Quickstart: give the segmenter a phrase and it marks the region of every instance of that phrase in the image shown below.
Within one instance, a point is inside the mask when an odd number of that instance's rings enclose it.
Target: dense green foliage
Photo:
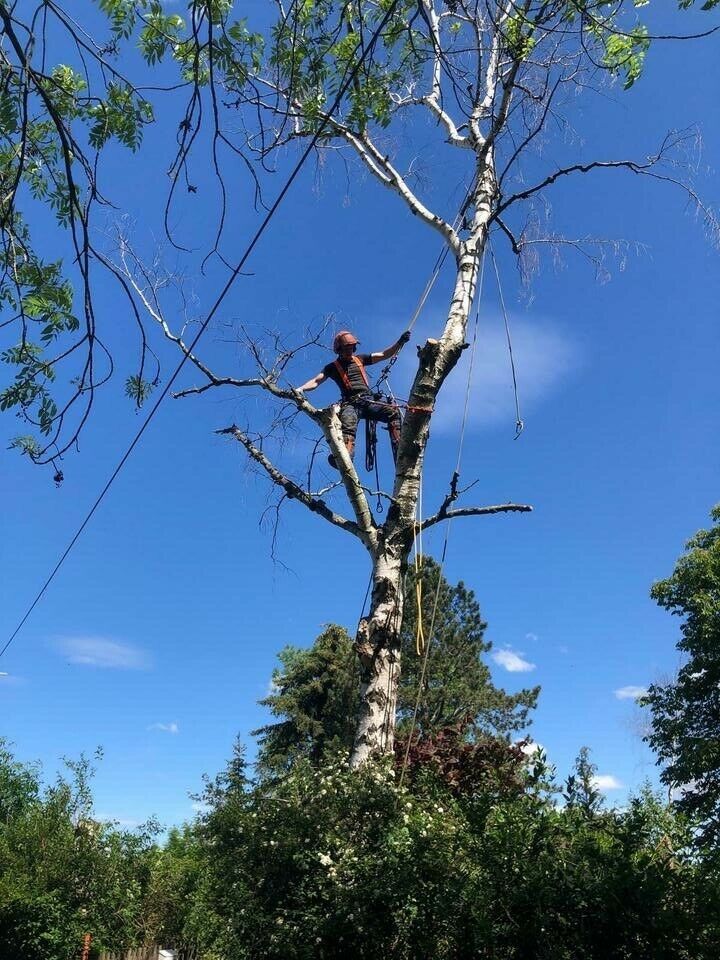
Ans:
[[[703,825],[701,837],[705,845],[717,848],[720,841],[720,505],[712,511],[713,526],[707,530],[701,530],[688,542],[686,554],[679,559],[671,576],[653,585],[652,596],[660,606],[683,620],[678,648],[685,659],[675,679],[668,683],[653,683],[644,701],[651,709],[652,731],[648,738],[664,768],[661,776],[664,782],[679,790],[678,804],[681,809],[699,818]]]
[[[89,227],[94,207],[108,202],[102,185],[100,155],[107,146],[115,143],[136,152],[141,146],[144,128],[154,120],[153,106],[107,58],[118,49],[97,44],[59,8],[44,5],[42,13],[0,3],[3,43],[0,70],[0,303],[2,327],[7,337],[0,350],[0,362],[10,368],[10,378],[0,386],[0,410],[14,411],[27,431],[17,436],[11,444],[38,461],[46,462],[66,450],[91,408],[95,389],[111,375],[113,363],[102,341],[94,307],[95,267],[106,262]],[[152,383],[147,377],[147,347],[143,343],[138,370],[127,382],[128,391],[138,403],[136,384],[147,391]]]
[[[306,760],[296,762],[291,773],[272,787],[249,779],[239,747],[223,772],[207,784],[203,797],[208,809],[192,825],[172,832],[163,850],[153,846],[147,833],[126,833],[92,818],[87,763],[71,764],[71,776],[43,789],[36,769],[17,763],[5,747],[0,755],[0,956],[37,960],[77,960],[84,932],[92,932],[95,948],[119,949],[141,942],[197,945],[202,960],[238,960],[391,957],[410,960],[482,957],[505,960],[711,960],[720,944],[720,874],[705,861],[689,856],[693,825],[646,790],[620,810],[605,810],[592,782],[594,769],[583,751],[575,773],[561,789],[541,754],[528,760],[518,748],[469,744],[441,731],[412,757],[409,777],[399,784],[399,765],[376,764],[352,773],[341,760],[314,767]],[[459,761],[460,776],[450,775],[454,759]]]
[[[96,948],[120,949],[145,940],[145,891],[150,878],[153,825],[131,833],[93,818],[90,784],[91,768],[86,760],[68,764],[69,775],[44,788],[36,768],[16,762],[6,744],[0,741],[0,957],[27,960],[74,960],[80,953],[84,934],[91,932]]]
[[[485,627],[475,595],[461,582],[451,587],[432,558],[425,558],[420,577],[422,614],[426,633],[431,622],[437,592],[438,599],[435,623],[415,729],[417,734],[428,735],[469,716],[471,723],[465,725],[466,734],[489,733],[501,736],[526,726],[540,690],[536,687],[509,694],[494,685],[483,657],[492,647],[484,638]],[[273,673],[273,691],[262,702],[278,720],[255,731],[259,738],[258,769],[266,774],[286,772],[299,757],[306,757],[314,764],[351,748],[358,705],[359,672],[351,638],[342,627],[330,625],[308,649],[287,646],[279,655],[281,665]],[[417,698],[423,659],[416,651],[417,600],[415,571],[411,569],[407,577],[406,604],[401,633],[403,667],[398,698],[398,731],[401,737],[409,729]]]
[[[603,811],[598,796],[584,789],[589,765],[566,788],[566,805],[556,806],[557,788],[541,757],[518,771],[519,782],[509,786],[486,771],[464,790],[451,791],[429,768],[401,788],[394,771],[381,764],[350,773],[343,762],[315,768],[303,760],[272,790],[247,782],[240,752],[236,753],[227,771],[207,787],[208,814],[165,855],[180,862],[186,878],[194,873],[199,879],[174,938],[199,943],[204,957],[237,960],[391,957],[406,960],[485,957],[497,960],[585,960],[709,959],[717,955],[720,907],[718,878],[685,855],[691,834],[688,825],[647,791],[632,799],[625,810]],[[165,867],[174,885],[177,872]],[[171,911],[176,923],[183,911]]]

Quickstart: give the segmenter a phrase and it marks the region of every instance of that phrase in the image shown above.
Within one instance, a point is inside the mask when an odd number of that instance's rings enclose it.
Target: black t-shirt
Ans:
[[[334,381],[340,389],[343,400],[347,400],[370,391],[364,380],[360,369],[352,358],[347,359],[337,358],[340,364],[346,372],[350,385],[351,390],[348,390],[334,362],[328,364],[322,369],[325,376]],[[365,366],[372,363],[371,354],[356,354],[357,359]]]

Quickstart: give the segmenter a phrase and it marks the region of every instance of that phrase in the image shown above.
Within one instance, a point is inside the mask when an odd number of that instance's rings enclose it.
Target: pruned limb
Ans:
[[[287,497],[303,503],[310,511],[319,515],[332,524],[344,530],[365,541],[364,533],[355,522],[346,518],[332,510],[324,500],[307,492],[295,482],[279,470],[256,444],[252,441],[248,435],[234,424],[229,427],[221,429],[215,432],[222,435],[230,435],[240,442],[253,460],[261,466],[276,485],[284,490]]]
[[[434,515],[422,521],[417,529],[423,531],[443,521],[461,517],[480,516],[511,512],[532,512],[533,508],[531,505],[509,503],[497,505],[478,507],[470,507],[441,510]]]

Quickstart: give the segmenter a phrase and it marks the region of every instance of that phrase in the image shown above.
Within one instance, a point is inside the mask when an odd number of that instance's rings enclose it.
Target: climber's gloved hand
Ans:
[[[400,345],[404,345],[410,340],[411,336],[411,331],[407,330],[401,334],[398,341]]]

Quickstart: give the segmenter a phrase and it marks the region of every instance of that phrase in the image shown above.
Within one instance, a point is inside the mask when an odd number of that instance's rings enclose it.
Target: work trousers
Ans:
[[[354,440],[356,436],[359,419],[366,419],[387,424],[392,439],[396,441],[399,437],[402,421],[399,408],[393,404],[375,401],[372,394],[366,393],[342,402],[339,414],[343,435]]]

